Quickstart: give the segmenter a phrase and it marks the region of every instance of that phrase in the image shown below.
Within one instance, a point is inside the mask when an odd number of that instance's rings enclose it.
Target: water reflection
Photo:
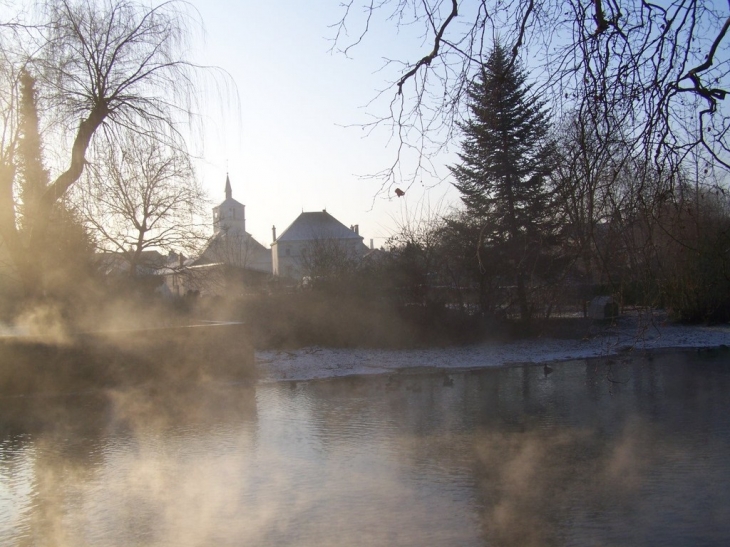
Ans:
[[[215,384],[199,387],[194,392],[153,390],[0,399],[0,545],[17,545],[441,545],[723,545],[730,537],[730,459],[730,365],[726,355],[664,354],[651,359],[575,362],[556,365],[548,376],[541,366],[445,374],[407,375],[259,385],[255,388]]]

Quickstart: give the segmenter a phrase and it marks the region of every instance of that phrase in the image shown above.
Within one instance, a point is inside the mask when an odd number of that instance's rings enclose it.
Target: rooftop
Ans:
[[[277,239],[276,242],[289,241],[297,241],[317,239],[353,239],[362,240],[363,238],[352,230],[347,227],[324,210],[320,212],[303,212],[289,227],[285,229]]]

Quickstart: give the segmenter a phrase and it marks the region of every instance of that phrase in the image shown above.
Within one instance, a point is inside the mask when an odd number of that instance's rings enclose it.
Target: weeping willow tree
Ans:
[[[114,145],[120,128],[139,133],[177,149],[185,150],[185,142],[178,130],[179,124],[193,112],[195,67],[186,59],[188,28],[183,4],[168,2],[152,8],[129,0],[109,0],[99,3],[88,0],[50,0],[41,6],[39,20],[29,23],[21,22],[22,15],[0,28],[1,74],[4,79],[0,92],[3,107],[0,149],[0,235],[27,297],[42,297],[51,271],[44,265],[43,248],[63,207],[59,206],[85,170],[90,152]],[[32,118],[27,82],[26,69],[35,75],[37,99],[43,103],[41,113],[42,127],[52,128],[54,155],[61,168],[51,177],[40,162],[41,136],[37,130],[23,129],[25,121]]]

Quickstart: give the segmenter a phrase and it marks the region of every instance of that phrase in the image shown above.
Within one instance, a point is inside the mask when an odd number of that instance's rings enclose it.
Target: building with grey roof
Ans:
[[[297,279],[302,279],[308,254],[315,250],[329,249],[334,254],[361,258],[367,249],[363,242],[363,237],[359,235],[358,226],[347,227],[324,210],[320,212],[302,212],[298,218],[277,237],[273,227],[272,262],[274,275]]]

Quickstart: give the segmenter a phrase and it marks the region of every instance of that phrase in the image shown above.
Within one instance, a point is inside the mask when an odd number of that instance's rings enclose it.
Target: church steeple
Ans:
[[[227,173],[225,188],[226,199],[217,206],[213,208],[213,222],[214,230],[217,234],[221,229],[231,233],[236,232],[245,234],[245,206],[232,198],[232,189],[229,176]]]
[[[232,190],[228,174],[227,173],[226,180],[225,192],[226,198],[227,200],[232,199]]]

